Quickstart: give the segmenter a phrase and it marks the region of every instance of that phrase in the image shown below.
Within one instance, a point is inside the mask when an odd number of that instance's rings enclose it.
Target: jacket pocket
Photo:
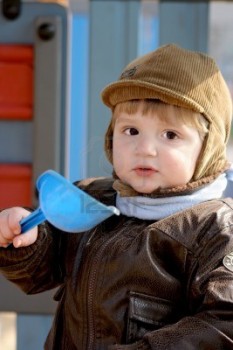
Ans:
[[[176,309],[175,304],[168,300],[163,299],[136,292],[130,292],[129,305],[127,325],[127,345],[141,339],[145,333],[158,329],[169,323],[173,322],[176,314]]]

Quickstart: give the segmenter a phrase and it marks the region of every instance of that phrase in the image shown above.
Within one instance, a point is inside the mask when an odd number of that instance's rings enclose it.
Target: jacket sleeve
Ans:
[[[199,250],[194,254],[189,252],[189,258],[187,264],[187,288],[186,290],[188,309],[184,317],[180,319],[175,323],[145,334],[142,340],[130,345],[114,345],[108,349],[114,350],[147,350],[151,349],[162,350],[192,350],[203,349],[201,350],[222,349],[227,350],[233,349],[233,259],[231,259],[233,248],[233,226],[229,225],[210,235],[207,234],[200,243]]]
[[[62,275],[61,258],[59,252],[60,239],[59,234],[55,237],[54,227],[53,229],[46,223],[39,225],[39,232],[37,241],[33,244],[29,246],[16,249],[11,245],[7,248],[0,248],[0,271],[7,279],[15,284],[27,294],[35,294],[55,287],[61,283],[62,279]]]
[[[37,241],[33,244],[29,246],[16,249],[11,245],[7,248],[0,248],[0,272],[10,281],[14,283],[27,294],[33,294],[42,292],[56,287],[64,282],[64,276],[68,275],[72,269],[76,254],[78,250],[79,244],[83,239],[83,233],[76,234],[62,232],[47,222],[39,225],[39,232]],[[74,184],[85,191],[88,185],[92,183],[94,179],[88,179]],[[98,192],[96,193],[90,190],[91,194],[97,196]]]

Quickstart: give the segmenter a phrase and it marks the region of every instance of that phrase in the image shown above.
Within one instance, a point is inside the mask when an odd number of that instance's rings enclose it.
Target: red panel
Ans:
[[[0,209],[9,207],[14,206],[32,206],[32,167],[27,164],[0,164]]]
[[[0,45],[0,118],[3,119],[24,120],[28,120],[32,118],[33,102],[33,50],[32,46],[22,45]]]

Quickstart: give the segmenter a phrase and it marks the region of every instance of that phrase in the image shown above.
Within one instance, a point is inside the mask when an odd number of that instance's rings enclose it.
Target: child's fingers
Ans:
[[[15,207],[10,210],[8,217],[8,225],[14,234],[15,235],[17,235],[21,233],[21,229],[20,222],[22,219],[30,214],[30,212],[22,208]]]
[[[14,208],[7,209],[1,212],[0,215],[0,247],[6,247],[14,241],[14,246],[16,247],[25,246],[34,243],[35,239],[36,236],[37,238],[37,229],[31,233],[32,237],[31,237],[29,232],[29,239],[28,237],[24,238],[21,240],[21,238],[15,240],[16,236],[22,236],[20,235],[21,231],[21,227],[20,223],[21,219],[29,215],[31,213],[23,208],[18,207],[14,207]]]
[[[9,244],[11,244],[12,240],[13,239],[9,239],[5,238],[0,232],[0,247],[4,247],[4,248],[8,247]]]
[[[14,236],[14,232],[12,230],[9,226],[9,222],[8,224],[9,218],[10,210],[3,210],[5,211],[1,212],[0,219],[0,246],[5,247],[11,243]]]
[[[37,234],[38,230],[37,228],[38,227],[34,228],[25,233],[18,235],[14,237],[12,242],[15,248],[25,247],[30,245],[34,243],[36,241],[38,233]]]

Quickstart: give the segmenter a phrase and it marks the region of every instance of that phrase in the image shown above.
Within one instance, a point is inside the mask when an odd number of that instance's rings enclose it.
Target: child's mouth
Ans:
[[[152,168],[142,167],[138,167],[134,169],[137,175],[140,176],[150,176],[156,173],[157,172],[156,170]]]

